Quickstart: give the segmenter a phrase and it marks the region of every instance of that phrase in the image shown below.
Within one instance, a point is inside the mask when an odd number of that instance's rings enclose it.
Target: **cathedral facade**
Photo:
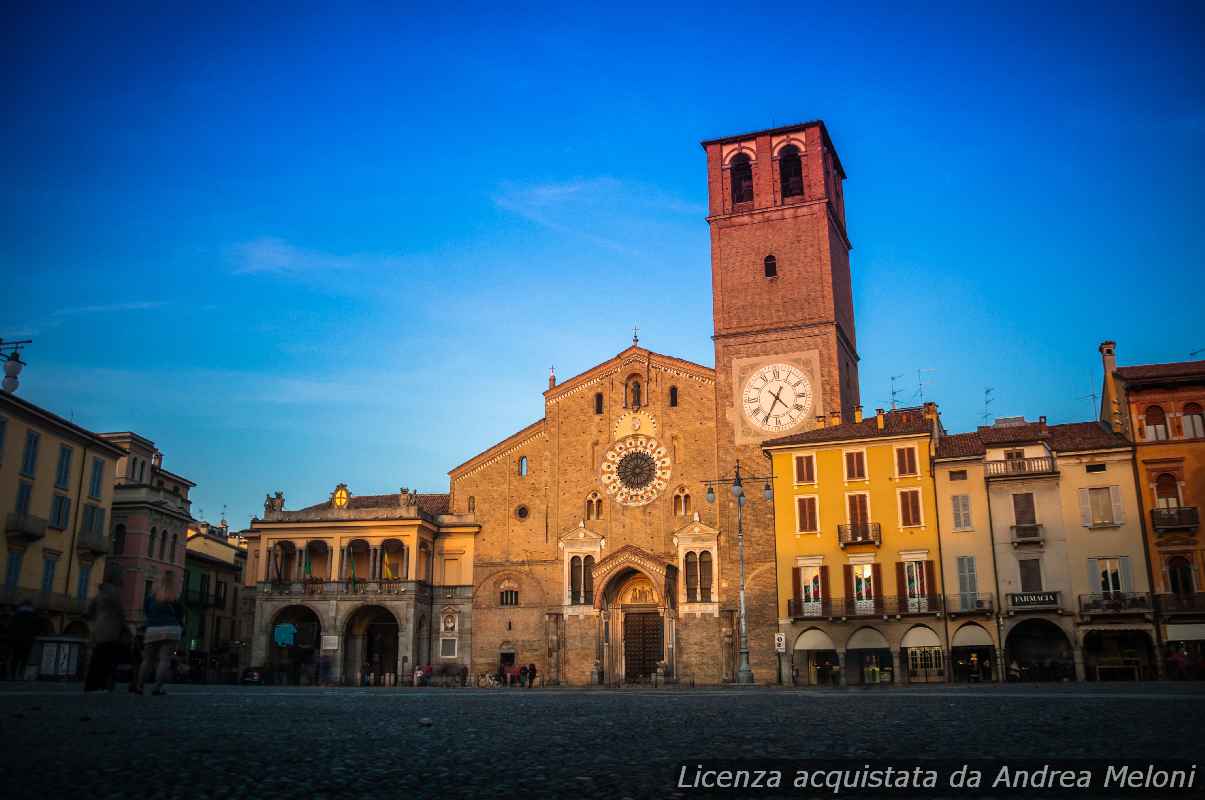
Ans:
[[[633,346],[569,380],[548,379],[543,417],[450,471],[448,495],[352,497],[346,486],[337,486],[329,501],[296,512],[285,510],[282,495],[267,500],[264,519],[251,522],[248,582],[256,585],[254,658],[311,680],[401,681],[419,664],[475,676],[534,664],[546,684],[735,681],[741,640],[741,535],[750,664],[757,682],[776,681],[777,585],[773,504],[761,494],[771,472],[761,442],[810,429],[829,414],[851,415],[859,392],[841,163],[821,121],[702,142],[707,166],[714,321],[715,368]],[[727,482],[739,467],[748,482],[742,507]]]
[[[633,346],[562,384],[550,379],[543,418],[450,471],[450,510],[473,517],[479,526],[473,569],[473,672],[534,662],[548,680],[567,684],[644,682],[657,679],[714,683],[735,680],[740,636],[737,502],[724,485],[708,502],[707,481],[732,477],[739,462],[747,475],[770,475],[761,441],[812,427],[829,412],[850,415],[858,400],[857,359],[840,161],[822,122],[814,122],[705,142],[712,252],[715,369]],[[748,486],[742,521],[750,663],[758,682],[776,680],[777,586],[772,505],[761,497],[762,480]]]

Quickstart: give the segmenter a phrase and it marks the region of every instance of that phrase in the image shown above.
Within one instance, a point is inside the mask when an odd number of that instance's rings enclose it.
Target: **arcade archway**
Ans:
[[[294,605],[282,609],[275,617],[269,632],[270,640],[269,657],[271,682],[281,685],[316,685],[319,681],[319,653],[321,630],[320,620],[315,612],[306,606]]]
[[[355,611],[348,619],[343,634],[343,668],[342,673],[345,682],[355,685],[393,685],[399,682],[398,645],[399,626],[396,617],[388,610],[380,606],[365,606]]]
[[[1072,647],[1065,633],[1058,625],[1043,619],[1029,619],[1013,627],[1006,637],[1006,668],[1010,680],[1033,681],[1050,681],[1073,680],[1075,676],[1075,667]]]

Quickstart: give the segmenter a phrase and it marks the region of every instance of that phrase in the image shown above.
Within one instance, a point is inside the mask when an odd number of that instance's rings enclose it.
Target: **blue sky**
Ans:
[[[341,4],[340,10],[203,5],[192,11],[130,5],[119,11],[41,10],[3,25],[0,149],[0,336],[31,335],[20,394],[95,430],[134,429],[160,445],[168,467],[197,481],[193,513],[243,526],[268,491],[283,490],[291,508],[321,500],[341,480],[361,495],[408,487],[445,491],[447,470],[541,415],[549,365],[566,378],[622,350],[637,322],[646,347],[711,365],[713,361],[703,139],[823,117],[844,161],[864,405],[887,405],[891,375],[900,375],[901,402],[915,402],[918,368],[950,431],[979,424],[985,386],[994,387],[993,413],[1085,419],[1100,379],[1097,343],[1115,337],[1122,363],[1181,360],[1205,344],[1199,288],[1205,275],[1205,98],[1200,5],[1006,4],[968,14],[964,6],[855,6],[830,17],[800,6],[487,6],[442,10]]]

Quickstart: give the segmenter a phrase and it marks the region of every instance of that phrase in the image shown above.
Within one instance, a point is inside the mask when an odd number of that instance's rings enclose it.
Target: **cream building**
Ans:
[[[1141,517],[1133,478],[1131,445],[1097,422],[1056,425],[1006,417],[974,433],[953,435],[938,447],[938,502],[941,509],[948,594],[970,594],[967,558],[973,558],[975,599],[985,590],[985,565],[994,564],[996,631],[986,630],[994,647],[1003,646],[1003,666],[1010,677],[1028,680],[1151,678],[1157,675],[1150,589],[1144,553]],[[983,526],[989,530],[990,550],[985,550]]]
[[[390,685],[409,680],[415,668],[431,664],[435,673],[458,677],[467,671],[472,643],[472,567],[479,525],[468,515],[448,514],[448,495],[401,492],[387,495],[355,496],[341,483],[326,502],[286,512],[282,493],[267,499],[263,519],[254,519],[246,535],[248,558],[244,584],[255,596],[251,641],[251,664],[265,667],[274,682],[297,684],[334,683]]]

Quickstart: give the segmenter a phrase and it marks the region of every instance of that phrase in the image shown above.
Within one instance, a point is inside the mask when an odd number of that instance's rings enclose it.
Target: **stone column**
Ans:
[[[257,597],[254,608],[254,618],[251,633],[252,646],[251,663],[266,666],[271,632],[268,628],[267,617],[263,603]]]
[[[380,545],[371,547],[370,551],[369,580],[375,580],[379,578]]]
[[[1076,645],[1073,651],[1074,659],[1075,677],[1077,681],[1086,681],[1086,675],[1082,647]]]
[[[994,671],[998,682],[1003,683],[1007,682],[1007,666],[1004,661],[1004,650],[1000,647],[994,648],[995,660],[995,667]]]
[[[257,582],[268,580],[269,568],[269,549],[266,535],[261,534],[259,546],[259,562],[257,566],[257,573],[256,578]]]
[[[838,682],[840,687],[844,687],[847,685],[846,670],[846,651],[842,649],[837,650]]]
[[[901,669],[901,653],[899,649],[892,649],[893,681],[893,685],[906,685],[905,677]]]
[[[342,575],[344,551],[342,546],[337,543],[330,548],[331,558],[329,573],[329,580],[335,581],[341,579]]]

